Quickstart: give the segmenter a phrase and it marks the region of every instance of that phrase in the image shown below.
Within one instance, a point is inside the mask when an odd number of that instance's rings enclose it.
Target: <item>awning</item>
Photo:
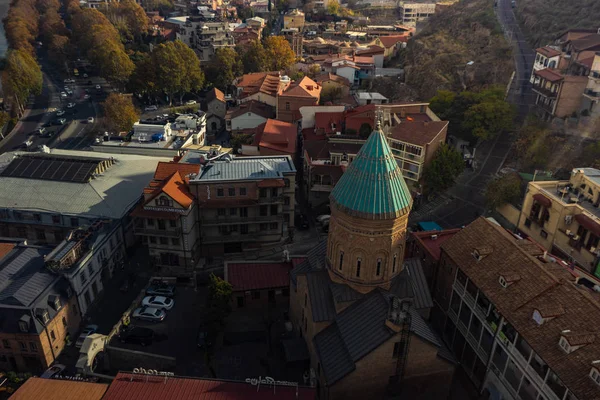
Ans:
[[[575,216],[575,220],[582,226],[589,231],[593,233],[598,236],[600,236],[600,224],[591,218],[583,214],[579,214]]]
[[[267,179],[269,180],[264,180],[259,182],[257,186],[260,188],[279,187],[285,187],[285,182],[281,179]]]
[[[552,204],[551,200],[542,194],[538,193],[533,196],[533,199],[539,203],[543,206],[547,208],[550,208]]]
[[[310,359],[310,358],[307,346],[303,338],[296,338],[292,339],[286,339],[281,341],[284,352],[286,362],[290,362],[305,361]]]

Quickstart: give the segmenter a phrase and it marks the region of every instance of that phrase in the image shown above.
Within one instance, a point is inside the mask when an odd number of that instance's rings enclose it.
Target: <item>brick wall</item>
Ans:
[[[299,109],[304,106],[317,106],[320,100],[311,97],[301,98],[297,97],[285,96],[278,96],[277,101],[277,119],[282,121],[289,122],[295,122],[296,118],[301,120],[301,116],[299,112]],[[289,111],[287,108],[285,103],[289,103]]]
[[[425,157],[423,167],[427,166],[431,162],[434,157],[436,152],[441,145],[441,144],[446,142],[447,132],[448,125],[446,125],[444,129],[437,135],[431,143],[425,146]]]
[[[569,117],[574,112],[579,112],[583,92],[586,87],[588,82],[588,78],[584,76],[567,76],[561,86],[558,96],[554,116],[560,118]]]

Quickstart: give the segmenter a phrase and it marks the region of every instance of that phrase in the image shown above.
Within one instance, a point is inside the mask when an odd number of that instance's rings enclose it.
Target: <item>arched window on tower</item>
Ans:
[[[396,271],[397,255],[398,254],[394,254],[393,258],[392,273],[395,273]]]
[[[361,262],[361,258],[357,258],[356,275],[356,277],[360,277]]]
[[[377,258],[376,272],[376,276],[380,276],[381,272],[382,259],[380,257],[378,260]]]
[[[343,264],[344,252],[342,251],[340,251],[339,262],[339,269],[341,272]]]

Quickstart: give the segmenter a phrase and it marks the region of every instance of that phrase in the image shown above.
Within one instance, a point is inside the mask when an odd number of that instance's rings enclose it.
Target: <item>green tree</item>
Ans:
[[[438,90],[436,95],[430,99],[429,104],[429,108],[439,117],[444,120],[450,118],[452,113],[451,111],[455,101],[457,94],[451,91],[445,90]]]
[[[328,87],[322,89],[321,94],[321,103],[323,104],[327,102],[334,102],[342,98],[342,96],[343,92],[341,87],[332,86],[328,86]],[[368,138],[369,133],[370,135],[371,130],[367,135]],[[370,129],[370,124],[365,124],[368,125]]]
[[[360,138],[365,139],[367,139],[373,131],[373,130],[372,126],[368,123],[364,123],[360,126],[358,134]]]
[[[208,294],[207,298],[208,302],[208,306],[211,311],[213,321],[222,323],[230,312],[231,308],[232,290],[233,288],[231,284],[211,273],[210,278],[210,282],[208,288]]]
[[[296,58],[295,54],[291,48],[289,42],[282,36],[270,36],[265,40],[265,44],[264,46],[267,58],[267,68],[272,71],[278,71],[287,69],[294,64]]]
[[[492,99],[484,101],[478,104],[472,105],[464,114],[463,126],[471,131],[474,136],[485,140],[493,138],[500,134],[501,132],[509,130],[513,126],[515,114],[513,106],[503,100]]]
[[[139,37],[148,30],[148,18],[143,8],[133,0],[122,0],[118,2],[111,2],[109,6],[106,10],[107,17],[110,21],[119,31],[123,38],[130,38]]]
[[[494,210],[506,204],[517,204],[521,198],[521,181],[518,174],[508,174],[489,182],[486,188],[485,195],[486,206],[490,209]]]
[[[443,142],[436,152],[429,165],[425,167],[423,174],[426,192],[430,194],[444,191],[453,185],[457,177],[464,169],[465,164],[462,155],[454,149]]]
[[[51,61],[62,69],[64,69],[66,61],[68,60],[71,49],[69,37],[61,35],[54,35],[48,45],[49,53],[49,58]]]
[[[312,64],[308,69],[307,74],[310,78],[314,80],[321,72],[321,66],[318,64]]]
[[[205,80],[204,74],[201,68],[200,61],[195,52],[181,41],[177,40],[174,43],[177,55],[183,64],[183,73],[182,86],[179,91],[180,95],[180,101],[182,101],[184,93],[199,91],[204,86]]]
[[[45,14],[43,14],[40,20],[40,34],[42,38],[46,44],[50,42],[55,35],[65,36],[69,33],[65,26],[64,22],[56,10],[52,9],[48,9]]]
[[[242,148],[242,145],[247,145],[252,143],[252,135],[244,134],[235,134],[237,135],[232,135],[230,142],[234,154],[238,154],[240,149]]]
[[[15,110],[22,111],[30,95],[40,95],[43,81],[41,69],[39,65],[31,54],[25,49],[19,50],[8,50],[5,67],[2,73],[2,85],[6,97],[12,100]]]
[[[327,13],[331,15],[338,15],[340,11],[340,3],[337,1],[339,0],[330,0],[327,6]]]
[[[243,74],[243,65],[239,55],[232,47],[225,47],[216,49],[214,61],[211,66],[206,69],[207,81],[212,82],[215,87],[227,93],[227,90],[235,78]]]
[[[109,94],[102,106],[104,110],[105,118],[110,129],[116,132],[129,132],[132,128],[134,123],[139,120],[140,113],[133,105],[131,97],[113,92],[114,93]]]
[[[259,72],[265,71],[267,67],[267,54],[265,49],[260,41],[251,41],[243,50],[238,47],[238,53],[243,55],[241,57],[244,69],[244,73],[248,73]]]

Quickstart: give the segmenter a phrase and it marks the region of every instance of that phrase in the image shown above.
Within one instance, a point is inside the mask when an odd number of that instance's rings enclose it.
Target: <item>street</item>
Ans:
[[[502,167],[514,140],[514,135],[509,131],[490,141],[481,143],[476,147],[475,170],[466,170],[458,177],[454,186],[430,204],[426,205],[420,209],[411,213],[409,221],[411,225],[423,221],[434,221],[444,228],[452,228],[465,226],[481,215],[485,215],[485,189],[488,184]],[[516,127],[521,126],[529,112],[531,106],[535,101],[535,94],[532,93],[529,78],[535,56],[534,52],[525,40],[525,37],[517,23],[510,0],[498,0],[496,14],[506,37],[512,44],[515,64],[515,77],[506,99],[515,106],[517,110]]]

